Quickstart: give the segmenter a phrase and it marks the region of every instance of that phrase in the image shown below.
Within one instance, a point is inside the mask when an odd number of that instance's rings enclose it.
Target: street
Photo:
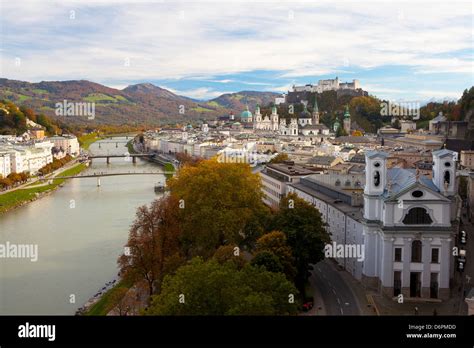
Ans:
[[[359,315],[361,314],[354,295],[352,291],[340,275],[338,270],[333,266],[329,260],[325,260],[320,262],[313,267],[312,275],[310,279],[311,286],[318,291],[324,304],[324,308],[326,315]]]

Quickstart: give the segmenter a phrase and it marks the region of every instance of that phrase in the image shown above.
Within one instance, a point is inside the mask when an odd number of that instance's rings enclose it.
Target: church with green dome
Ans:
[[[243,111],[240,116],[240,121],[243,123],[252,123],[253,121],[253,116],[250,110],[249,109],[248,104],[246,107],[246,110]]]

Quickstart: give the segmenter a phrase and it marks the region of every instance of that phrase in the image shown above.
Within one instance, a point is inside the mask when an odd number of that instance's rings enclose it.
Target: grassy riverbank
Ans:
[[[102,295],[100,299],[86,311],[84,315],[89,316],[104,316],[108,314],[117,304],[117,294],[122,288],[129,289],[134,284],[131,282],[127,282],[122,280],[117,283],[117,285],[112,288]]]
[[[104,139],[107,137],[105,136],[98,136],[97,133],[91,133],[82,136],[78,138],[78,141],[80,145],[84,150],[88,150],[91,144],[99,140]]]
[[[66,180],[64,179],[54,179],[53,183],[45,185],[34,187],[36,186],[29,187],[31,188],[20,189],[7,193],[0,195],[0,214],[20,206],[28,202],[36,200],[44,194],[46,194],[56,189],[61,184]],[[68,176],[75,175],[79,173],[87,167],[83,164],[79,164],[75,166],[66,170],[59,175],[62,176]]]
[[[137,153],[134,148],[133,145],[133,143],[134,139],[132,139],[126,143],[128,144],[126,145],[128,150],[129,154],[133,154]]]

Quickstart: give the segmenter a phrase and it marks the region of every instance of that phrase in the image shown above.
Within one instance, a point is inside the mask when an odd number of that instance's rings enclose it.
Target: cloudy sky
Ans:
[[[168,1],[164,0],[114,1],[101,1],[0,0],[0,77],[28,81],[85,79],[118,88],[141,82],[149,82],[187,96],[200,99],[212,98],[226,92],[249,90],[286,92],[293,84],[315,83],[319,79],[338,77],[343,80],[359,79],[364,89],[382,98],[424,101],[433,98],[459,98],[463,90],[473,85],[473,6],[471,1],[386,1],[382,0],[282,1]]]

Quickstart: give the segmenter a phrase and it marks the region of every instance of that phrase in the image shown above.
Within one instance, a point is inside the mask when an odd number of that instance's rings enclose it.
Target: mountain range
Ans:
[[[41,113],[54,118],[59,118],[66,123],[84,125],[93,123],[98,124],[121,125],[155,125],[188,122],[199,120],[213,119],[231,113],[238,114],[244,110],[247,104],[252,110],[257,103],[261,105],[266,105],[273,102],[278,93],[268,92],[244,91],[234,93],[224,94],[208,101],[200,101],[176,94],[168,90],[149,83],[144,83],[132,85],[120,90],[85,80],[59,81],[44,81],[37,83],[33,83],[2,78],[0,82],[0,99],[10,100],[18,105],[29,107],[37,113]],[[65,102],[95,102],[95,116],[93,120],[79,116],[55,116],[55,104]]]

